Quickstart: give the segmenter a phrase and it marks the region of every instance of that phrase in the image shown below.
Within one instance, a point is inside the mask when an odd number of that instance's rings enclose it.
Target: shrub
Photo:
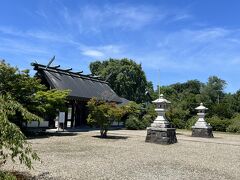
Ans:
[[[153,122],[153,121],[157,116],[157,112],[155,110],[155,106],[151,104],[147,106],[149,107],[146,108],[146,114],[150,116],[151,118],[151,122]]]
[[[166,112],[166,116],[170,122],[174,127],[182,129],[182,128],[186,128],[185,127],[186,120],[189,114],[189,110],[185,110],[181,108],[173,107],[174,108],[170,108],[170,110]]]
[[[127,119],[130,117],[128,116],[132,116],[139,117],[141,113],[141,109],[142,109],[141,105],[136,103],[132,101],[131,101],[125,105],[121,107],[123,114],[121,120],[121,122],[122,120],[125,126]]]
[[[198,117],[196,116],[194,116],[189,119],[187,121],[185,125],[186,130],[187,129],[191,129],[193,127],[191,126],[195,126],[194,125],[198,119]]]
[[[214,117],[208,118],[206,120],[208,124],[209,122],[212,127],[214,131],[221,131],[225,132],[227,128],[231,123],[231,120],[227,119],[221,119],[217,116],[212,116]]]
[[[139,120],[139,118],[133,115],[130,115],[126,121],[125,125],[127,129],[134,130],[144,129],[144,125],[142,121]]]
[[[131,102],[126,105],[122,107],[124,114],[124,116],[122,116],[126,119],[125,122],[125,127],[128,129],[136,129],[134,130],[142,129],[146,129],[146,127],[150,126],[150,125],[153,121],[156,118],[157,114],[154,109],[155,106],[153,105],[149,105],[146,107],[142,104],[138,104],[134,102]]]
[[[142,124],[143,122],[144,129],[150,126],[154,119],[150,114],[145,114],[142,119]]]
[[[231,124],[227,127],[226,131],[229,132],[231,132],[240,133],[240,114],[238,114],[232,119],[231,120]]]
[[[134,130],[140,130],[145,129],[150,126],[150,125],[153,121],[154,120],[152,116],[148,114],[146,114],[141,118],[139,118],[133,115],[130,115],[126,121],[125,126],[127,129]]]
[[[181,129],[185,128],[185,121],[177,118],[175,118],[170,120],[169,120],[173,127]]]
[[[219,103],[221,104],[217,104],[213,105],[212,110],[211,109],[210,114],[213,114],[223,119],[229,118],[233,118],[232,117],[234,113],[234,112],[230,105],[232,104],[223,103]]]
[[[3,180],[16,180],[16,177],[9,173],[0,171],[0,179]]]
[[[235,122],[234,123],[229,125],[226,130],[227,132],[231,132],[240,133],[240,120]]]
[[[137,104],[136,102],[130,101],[130,102],[122,107],[123,110],[125,114],[129,116],[130,115],[139,116],[141,113],[142,108],[141,104]]]

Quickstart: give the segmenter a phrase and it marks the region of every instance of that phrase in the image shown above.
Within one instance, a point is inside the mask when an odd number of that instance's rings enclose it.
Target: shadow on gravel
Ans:
[[[10,173],[12,173],[12,174],[16,176],[17,180],[58,180],[61,178],[57,178],[51,177],[49,172],[45,172],[40,174],[36,176],[32,176],[30,173],[26,172],[21,172],[15,171]]]
[[[15,176],[17,180],[55,180],[54,178],[50,177],[49,173],[47,172],[41,174],[37,176],[31,176],[33,175],[28,172],[16,171],[5,171],[5,172],[10,174],[14,176],[14,178]],[[9,180],[13,179],[11,178],[9,178]]]
[[[110,135],[105,138],[103,138],[99,135],[95,136],[93,136],[91,137],[102,139],[107,139],[105,140],[109,139],[118,140],[124,140],[129,138],[126,136],[112,136]]]
[[[34,139],[47,138],[57,136],[61,137],[64,136],[74,136],[78,135],[78,133],[70,132],[50,132],[52,133],[48,132],[40,132],[42,133],[32,134],[27,135],[27,139]]]
[[[182,134],[187,137],[195,138],[198,139],[196,138],[203,139],[225,139],[222,137],[220,137],[216,136],[218,137],[214,136],[214,133],[213,136],[215,137],[195,137],[191,135],[188,135]]]
[[[100,130],[100,128],[94,127],[85,126],[85,127],[70,128],[64,129],[68,132],[89,132],[93,131]],[[110,127],[109,130],[113,131],[115,130],[119,130],[126,129],[121,126],[112,126],[114,127]]]

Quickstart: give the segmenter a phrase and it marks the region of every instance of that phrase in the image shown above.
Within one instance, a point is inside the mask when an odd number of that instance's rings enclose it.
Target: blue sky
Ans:
[[[56,55],[55,65],[61,64],[62,67],[72,67],[77,71],[81,70],[89,74],[89,62],[96,60],[104,60],[110,58],[130,58],[142,64],[148,80],[152,81],[156,87],[159,77],[159,69],[161,85],[167,85],[178,82],[184,82],[191,79],[196,79],[206,82],[209,76],[216,75],[228,82],[226,92],[234,92],[240,88],[240,10],[240,0],[151,0],[147,1],[135,0],[122,1],[112,0],[23,0],[1,0],[0,11],[0,59],[4,59],[12,65],[17,66],[22,69],[32,69],[30,63],[35,61],[46,64],[52,56]]]

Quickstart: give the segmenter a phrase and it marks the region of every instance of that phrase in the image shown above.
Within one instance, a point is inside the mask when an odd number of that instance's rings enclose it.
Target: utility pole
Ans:
[[[159,76],[158,74],[159,77],[158,87],[159,95],[160,98],[160,69],[158,69],[159,73],[158,71]]]

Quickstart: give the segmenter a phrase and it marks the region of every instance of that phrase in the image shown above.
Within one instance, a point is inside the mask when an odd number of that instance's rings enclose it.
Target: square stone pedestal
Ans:
[[[198,137],[213,138],[214,137],[212,132],[212,128],[192,128],[192,136],[194,137]]]
[[[177,143],[176,133],[176,129],[174,128],[158,128],[148,127],[147,130],[147,134],[145,142],[155,143],[160,144],[166,144],[164,145],[170,144]]]

